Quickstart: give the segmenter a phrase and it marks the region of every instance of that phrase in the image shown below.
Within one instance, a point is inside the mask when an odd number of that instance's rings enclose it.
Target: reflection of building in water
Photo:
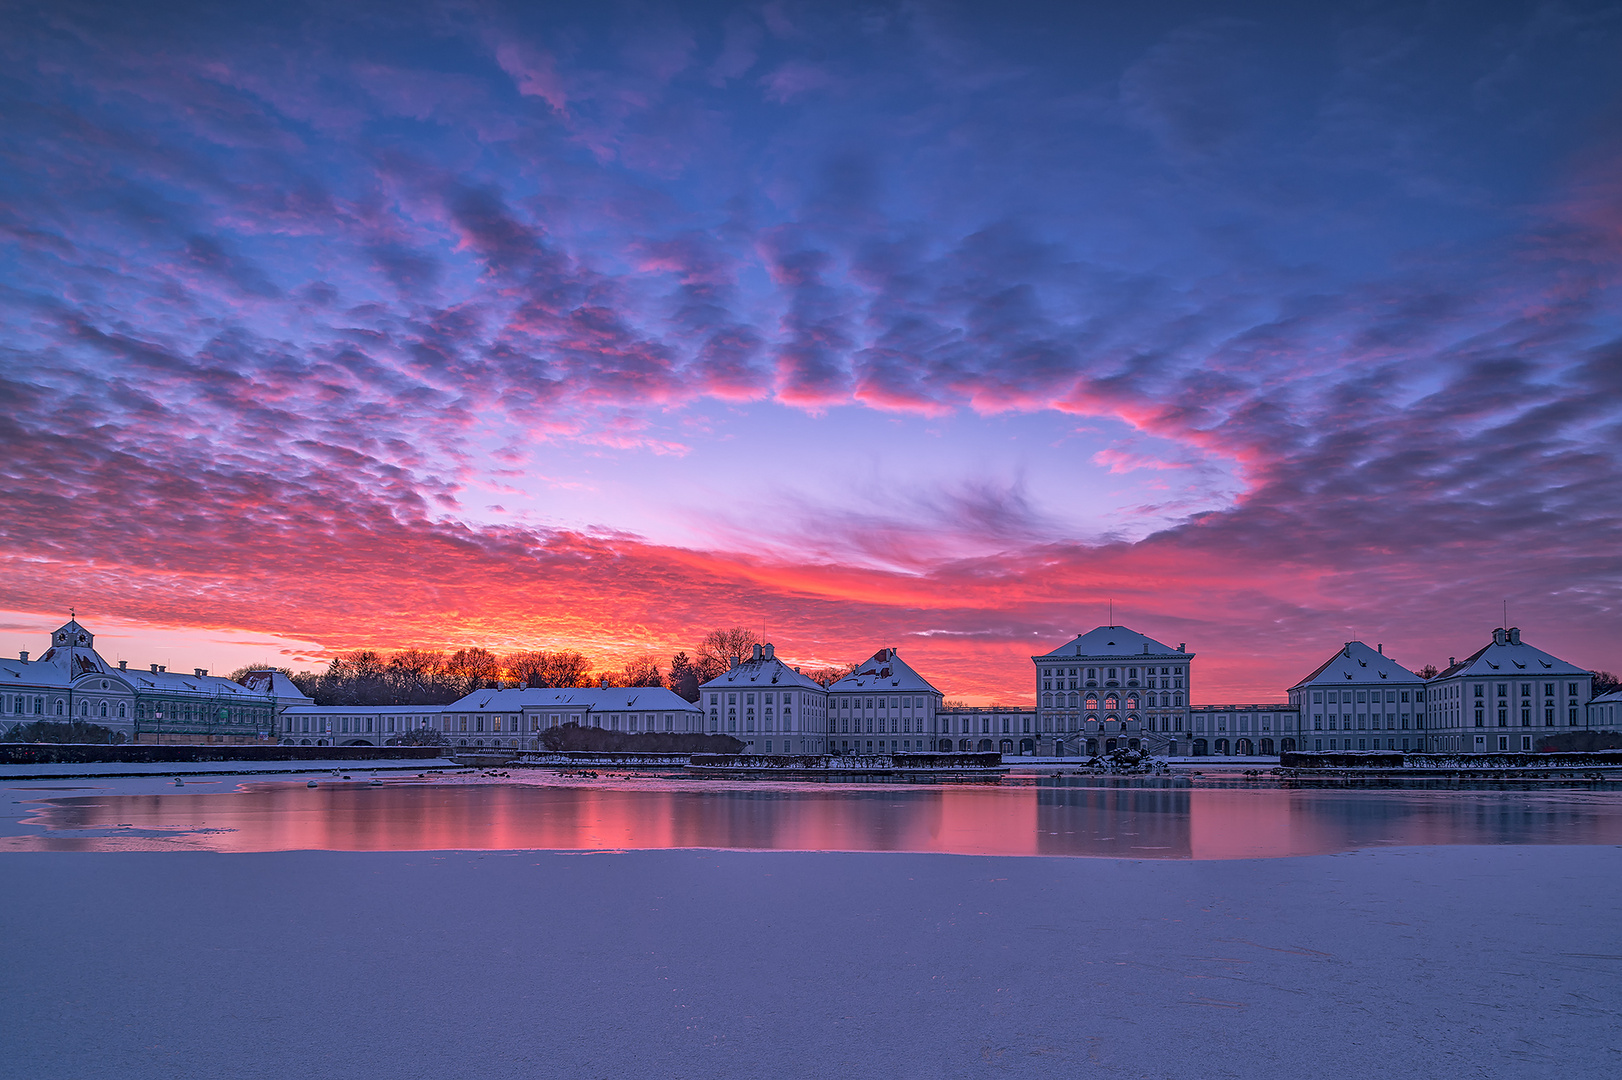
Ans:
[[[1140,747],[1157,752],[1175,752],[1188,723],[1193,656],[1181,642],[1175,649],[1123,626],[1100,626],[1044,655],[1030,657],[1035,666],[1038,731],[1020,743],[1019,752],[1061,755]]]
[[[1190,710],[1190,729],[1180,738],[1186,738],[1188,753],[1195,756],[1213,755],[1224,756],[1272,755],[1299,749],[1299,716],[1294,706],[1274,703],[1220,704],[1193,706]]]
[[[825,754],[827,692],[823,686],[776,657],[773,644],[755,644],[751,658],[733,657],[730,669],[701,686],[699,701],[710,733],[724,733],[745,742],[745,753],[782,754]]]
[[[828,686],[829,751],[840,753],[901,753],[951,749],[951,742],[940,726],[941,693],[900,658],[896,649],[884,648],[843,678]]]
[[[78,722],[105,727],[127,740],[142,742],[233,743],[253,742],[271,736],[276,711],[283,704],[268,685],[246,686],[196,668],[189,674],[169,673],[165,665],[152,664],[148,669],[130,669],[124,660],[112,666],[95,650],[93,633],[72,619],[52,633],[49,646],[36,661],[24,651],[18,659],[0,659],[0,733],[35,721]]]
[[[1534,750],[1542,737],[1581,729],[1595,719],[1588,707],[1592,688],[1592,673],[1523,642],[1519,628],[1495,628],[1492,641],[1462,661],[1453,658],[1424,690],[1436,721],[1430,726],[1432,749],[1443,752],[1486,753]]]

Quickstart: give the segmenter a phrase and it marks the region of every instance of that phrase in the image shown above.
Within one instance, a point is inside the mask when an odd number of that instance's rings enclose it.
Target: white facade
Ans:
[[[1607,732],[1622,731],[1618,725],[1622,723],[1622,691],[1615,691],[1591,699],[1586,706],[1586,727],[1591,730]]]
[[[1497,628],[1490,643],[1465,660],[1450,659],[1449,667],[1430,681],[1426,694],[1434,717],[1432,750],[1444,752],[1471,753],[1521,752],[1534,750],[1540,737],[1580,728],[1587,716],[1593,674],[1523,642],[1519,628]]]
[[[703,711],[708,733],[727,734],[744,742],[746,754],[826,754],[828,690],[776,657],[773,644],[755,645],[752,656],[735,664],[730,670],[700,686],[699,706]]]
[[[46,651],[35,661],[25,652],[17,659],[0,659],[0,731],[41,720],[57,722],[78,721],[106,727],[131,741],[244,742],[270,738],[275,725],[276,698],[267,692],[195,669],[191,674],[169,673],[165,666],[154,664],[147,670],[129,668],[126,661],[111,666],[95,651],[93,634],[73,619],[53,632]]]
[[[1035,754],[1037,747],[1036,710],[1004,706],[971,707],[967,706],[944,706],[939,711],[939,726],[942,737],[940,749],[962,752],[994,750],[1001,753],[1026,755]]]
[[[540,733],[551,727],[569,724],[630,733],[697,733],[703,731],[703,715],[698,706],[661,687],[546,688],[482,689],[441,708],[441,729],[452,747],[483,746],[538,750]]]
[[[1100,626],[1048,653],[1031,657],[1035,670],[1037,715],[1041,738],[1070,744],[1070,752],[1084,753],[1088,737],[1122,745],[1174,752],[1178,733],[1187,731],[1192,685],[1192,655],[1181,642],[1175,649],[1124,626]]]
[[[830,753],[851,754],[925,752],[950,748],[940,714],[942,694],[900,658],[895,648],[883,648],[848,675],[828,686],[828,740]]]
[[[1349,750],[1428,750],[1426,680],[1385,655],[1382,646],[1371,648],[1359,641],[1351,641],[1288,691],[1290,703],[1299,711],[1303,730],[1297,748],[1304,750],[1342,751]]]
[[[1300,749],[1300,720],[1296,706],[1274,703],[1200,705],[1191,707],[1190,726],[1183,746],[1189,756],[1268,756]]]
[[[419,728],[440,728],[444,705],[384,706],[366,705],[320,706],[305,704],[287,707],[281,714],[278,733],[282,742],[297,745],[391,745],[407,732]]]

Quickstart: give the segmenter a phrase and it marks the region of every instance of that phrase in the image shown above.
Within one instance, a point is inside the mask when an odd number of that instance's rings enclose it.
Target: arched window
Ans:
[[[1135,710],[1139,704],[1136,696],[1128,696],[1126,707],[1130,710]]]
[[[1086,708],[1089,710],[1096,710],[1098,706],[1098,697],[1094,694],[1088,694],[1086,700]]]
[[[65,714],[65,702],[58,698],[55,711],[56,715],[61,716]]]
[[[100,703],[100,716],[104,718],[109,715],[108,706],[107,702],[104,701]]]
[[[1118,708],[1118,698],[1113,694],[1106,697],[1104,706],[1106,710],[1114,710]]]
[[[126,718],[126,704],[121,702],[118,707],[118,711],[117,712],[118,718],[122,719]]]

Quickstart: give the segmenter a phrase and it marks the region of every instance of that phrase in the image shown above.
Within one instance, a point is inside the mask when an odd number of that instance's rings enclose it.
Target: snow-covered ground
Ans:
[[[1622,848],[1498,847],[1387,848],[1335,856],[1218,862],[684,850],[613,853],[16,853],[0,855],[0,1061],[7,1076],[156,1078],[911,1077],[1611,1077],[1622,1074],[1622,935],[1615,917]]]

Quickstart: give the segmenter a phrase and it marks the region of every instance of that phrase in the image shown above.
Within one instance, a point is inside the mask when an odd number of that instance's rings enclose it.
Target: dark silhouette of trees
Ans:
[[[1427,680],[1434,679],[1440,673],[1438,668],[1433,664],[1428,664],[1414,673],[1422,678]]]
[[[1605,670],[1593,671],[1592,693],[1595,697],[1605,694],[1612,693],[1622,688],[1622,680],[1615,673]]]
[[[736,626],[729,629],[716,629],[708,633],[695,651],[695,664],[701,675],[700,682],[707,681],[731,669],[733,658],[742,660],[751,658],[755,644],[763,644],[755,632]]]
[[[703,680],[699,676],[699,672],[684,650],[675,654],[672,659],[667,678],[667,686],[677,695],[690,702],[696,702],[699,697],[699,687]]]
[[[30,723],[20,723],[3,732],[3,739],[12,742],[102,744],[119,744],[125,742],[125,736],[104,726],[77,721],[61,722],[41,720]]]
[[[590,664],[581,653],[560,649],[559,651],[528,651],[511,654],[504,660],[508,676],[520,687],[549,688],[564,688],[593,685],[590,673]]]
[[[665,681],[661,675],[657,661],[649,654],[627,661],[616,680],[617,685],[628,687],[664,687]]]

